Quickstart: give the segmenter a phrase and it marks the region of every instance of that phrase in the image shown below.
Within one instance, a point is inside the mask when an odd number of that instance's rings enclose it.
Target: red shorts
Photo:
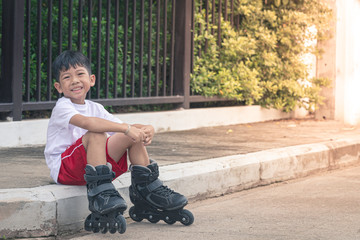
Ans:
[[[76,142],[67,149],[61,156],[61,165],[58,180],[59,183],[67,185],[86,185],[86,181],[84,180],[85,168],[87,163],[86,152],[82,142],[82,138],[79,138]],[[125,152],[118,162],[114,161],[108,154],[107,143],[106,145],[106,154],[107,162],[111,163],[112,169],[115,173],[117,177],[124,173],[128,170],[127,161],[127,152]]]

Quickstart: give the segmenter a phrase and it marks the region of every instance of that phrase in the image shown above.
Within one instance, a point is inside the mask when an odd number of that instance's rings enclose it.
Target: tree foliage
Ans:
[[[255,103],[267,107],[271,107],[289,112],[297,106],[305,107],[310,110],[314,108],[324,100],[319,94],[321,87],[329,85],[329,79],[311,77],[309,67],[304,61],[304,57],[309,54],[320,56],[321,51],[316,43],[328,39],[330,31],[329,21],[331,17],[331,10],[325,5],[316,0],[298,0],[284,1],[258,0],[235,1],[233,15],[239,17],[238,26],[230,24],[230,20],[226,21],[221,16],[221,44],[218,43],[218,21],[213,24],[212,17],[218,19],[218,15],[211,16],[212,8],[218,6],[216,1],[215,6],[209,1],[209,15],[207,16],[203,3],[197,2],[197,9],[201,6],[202,10],[195,14],[194,45],[194,63],[191,86],[193,93],[208,96],[219,96],[237,100],[250,105]]]

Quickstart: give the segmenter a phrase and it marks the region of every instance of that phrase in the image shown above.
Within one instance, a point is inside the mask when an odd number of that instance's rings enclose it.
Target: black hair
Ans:
[[[67,50],[63,52],[57,57],[56,58],[52,64],[52,69],[53,75],[58,83],[59,82],[60,71],[65,71],[69,69],[71,67],[75,68],[79,66],[84,67],[88,72],[90,76],[91,74],[91,64],[88,58],[78,51]]]

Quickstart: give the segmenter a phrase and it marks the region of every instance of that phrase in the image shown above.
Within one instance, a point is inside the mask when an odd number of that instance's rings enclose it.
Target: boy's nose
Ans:
[[[74,77],[71,84],[74,85],[80,82],[78,78],[76,77]]]

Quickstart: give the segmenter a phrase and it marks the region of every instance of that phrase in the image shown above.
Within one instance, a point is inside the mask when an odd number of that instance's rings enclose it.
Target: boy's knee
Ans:
[[[131,141],[129,148],[129,149],[133,148],[134,149],[141,149],[146,147],[144,145],[143,142],[137,142]]]
[[[90,144],[91,143],[100,144],[98,145],[106,143],[107,139],[107,134],[105,133],[87,132],[83,137],[83,144],[86,146]]]

